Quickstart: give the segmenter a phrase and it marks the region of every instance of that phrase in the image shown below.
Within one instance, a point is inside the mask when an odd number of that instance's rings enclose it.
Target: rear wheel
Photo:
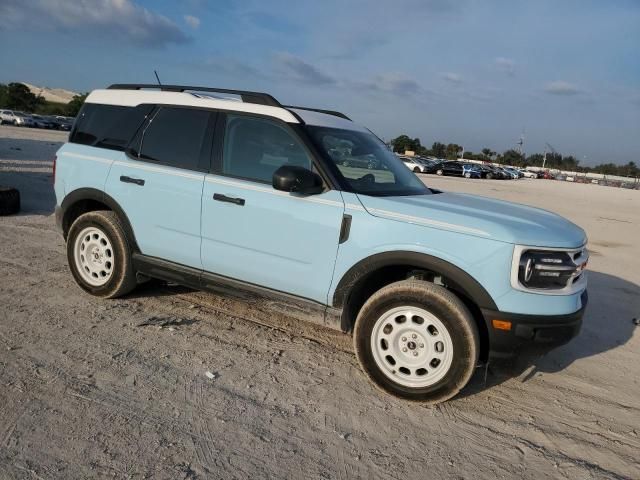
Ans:
[[[442,176],[444,172],[443,171],[442,169],[438,169],[436,172],[437,175]]]
[[[116,214],[111,211],[94,211],[83,214],[75,220],[70,229],[67,239],[67,252],[68,262],[74,278],[80,287],[92,295],[109,298],[114,298],[126,294],[136,286],[135,272],[133,270],[129,245],[124,231]]]
[[[467,172],[467,173],[464,174],[464,177],[467,178],[471,178],[471,174]]]
[[[478,359],[479,351],[478,333],[473,318],[464,304],[457,296],[443,287],[425,281],[407,280],[391,284],[378,291],[365,303],[358,316],[354,331],[354,339],[356,354],[362,368],[373,383],[384,391],[406,399],[434,403],[445,401],[456,395],[468,382],[472,375]]]
[[[413,170],[414,173],[421,173],[421,171],[419,167],[414,167]]]

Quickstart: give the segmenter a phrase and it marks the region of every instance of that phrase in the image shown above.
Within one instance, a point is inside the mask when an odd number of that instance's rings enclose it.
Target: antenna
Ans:
[[[157,72],[158,71],[154,70],[154,73],[158,83],[158,85],[162,85]]]

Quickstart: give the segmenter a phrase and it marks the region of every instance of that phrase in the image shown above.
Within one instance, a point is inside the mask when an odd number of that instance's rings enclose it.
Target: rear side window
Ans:
[[[213,115],[209,111],[186,108],[160,107],[159,111],[154,116],[141,136],[140,159],[156,162],[180,168],[195,170],[201,170],[206,167],[204,163],[207,149],[211,141],[206,141],[209,122]]]
[[[142,105],[134,107],[94,104],[89,104],[84,105],[76,121],[75,127],[70,137],[70,142],[103,148],[124,151],[127,145],[144,121],[146,117],[153,109],[154,105]]]

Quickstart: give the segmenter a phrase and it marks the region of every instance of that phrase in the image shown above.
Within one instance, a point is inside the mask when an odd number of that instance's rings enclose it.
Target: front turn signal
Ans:
[[[512,327],[512,323],[509,321],[493,319],[492,321],[492,325],[494,329],[501,330],[510,331]]]

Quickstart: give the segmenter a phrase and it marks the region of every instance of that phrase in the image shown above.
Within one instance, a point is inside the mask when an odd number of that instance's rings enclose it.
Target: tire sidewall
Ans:
[[[127,272],[130,261],[130,255],[129,248],[124,235],[120,232],[98,212],[91,212],[81,216],[72,224],[67,237],[67,257],[70,270],[76,282],[85,291],[93,295],[101,297],[109,297],[119,289]],[[110,278],[104,285],[98,286],[93,286],[86,282],[78,270],[76,263],[74,252],[76,241],[79,234],[87,227],[94,227],[99,229],[107,235],[114,251],[114,255],[113,270]]]
[[[471,375],[469,371],[475,368],[478,356],[477,332],[470,315],[464,306],[462,311],[451,306],[447,300],[430,292],[424,292],[419,296],[413,293],[406,292],[382,299],[366,312],[365,316],[358,318],[355,336],[356,348],[363,368],[375,384],[387,392],[411,400],[441,401],[455,395],[468,381]],[[450,369],[442,379],[430,386],[417,388],[405,386],[395,382],[385,375],[375,361],[371,347],[371,336],[377,320],[386,312],[395,307],[410,306],[427,310],[438,318],[444,325],[452,340],[454,356]]]

